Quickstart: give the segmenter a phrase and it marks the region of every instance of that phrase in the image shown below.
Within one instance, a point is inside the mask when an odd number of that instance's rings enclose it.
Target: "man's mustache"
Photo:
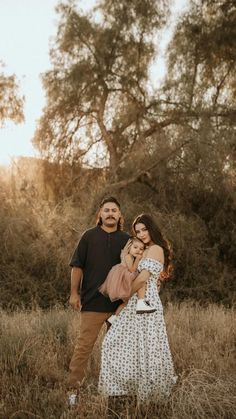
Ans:
[[[106,217],[106,219],[111,219],[115,220],[115,218],[111,216],[107,216],[109,217]]]

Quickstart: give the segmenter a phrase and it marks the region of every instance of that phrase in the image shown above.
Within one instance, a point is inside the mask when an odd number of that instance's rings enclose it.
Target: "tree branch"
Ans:
[[[219,84],[218,84],[216,88],[216,92],[213,103],[213,109],[215,109],[217,104],[218,99],[220,92],[221,89],[227,77],[230,73],[234,65],[233,61],[229,66],[229,67],[226,73],[223,77]]]
[[[145,175],[152,170],[161,163],[167,160],[172,156],[176,154],[179,150],[189,143],[192,139],[190,138],[182,143],[181,145],[177,147],[165,156],[164,156],[151,165],[147,168],[138,172],[133,176],[131,178],[114,183],[112,183],[108,185],[105,192],[107,193],[110,189],[111,190],[117,189],[115,190],[123,189],[129,185],[139,181],[140,178]]]

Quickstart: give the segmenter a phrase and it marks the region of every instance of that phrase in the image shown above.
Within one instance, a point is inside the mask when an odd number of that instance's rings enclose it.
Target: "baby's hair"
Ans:
[[[143,241],[136,236],[132,236],[129,240],[131,241],[131,246],[134,241],[138,241],[140,243],[145,247],[145,245]]]

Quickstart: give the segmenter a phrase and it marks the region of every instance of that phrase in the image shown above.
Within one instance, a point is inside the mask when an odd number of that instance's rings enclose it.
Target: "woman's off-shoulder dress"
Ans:
[[[151,258],[143,258],[138,265],[138,271],[146,270],[150,272],[150,276],[147,282],[145,298],[156,308],[156,312],[147,314],[136,314],[137,295],[135,294],[130,298],[127,305],[121,312],[114,323],[108,331],[104,339],[102,347],[101,367],[98,386],[99,392],[105,396],[135,395],[142,401],[156,401],[168,397],[172,388],[176,381],[166,330],[163,314],[163,309],[157,288],[157,280],[163,268],[163,264]]]

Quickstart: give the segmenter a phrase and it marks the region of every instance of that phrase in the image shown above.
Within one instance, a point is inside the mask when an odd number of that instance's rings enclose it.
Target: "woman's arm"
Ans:
[[[147,270],[142,270],[132,283],[132,288],[131,295],[132,295],[145,285],[150,276],[150,272],[146,271]]]
[[[132,284],[132,290],[131,294],[133,295],[137,290],[143,287],[149,278],[151,273],[144,269],[140,273],[135,279]],[[148,250],[145,256],[146,258],[150,258],[158,261],[162,263],[164,263],[164,254],[163,250],[160,246],[156,245],[152,245]]]

